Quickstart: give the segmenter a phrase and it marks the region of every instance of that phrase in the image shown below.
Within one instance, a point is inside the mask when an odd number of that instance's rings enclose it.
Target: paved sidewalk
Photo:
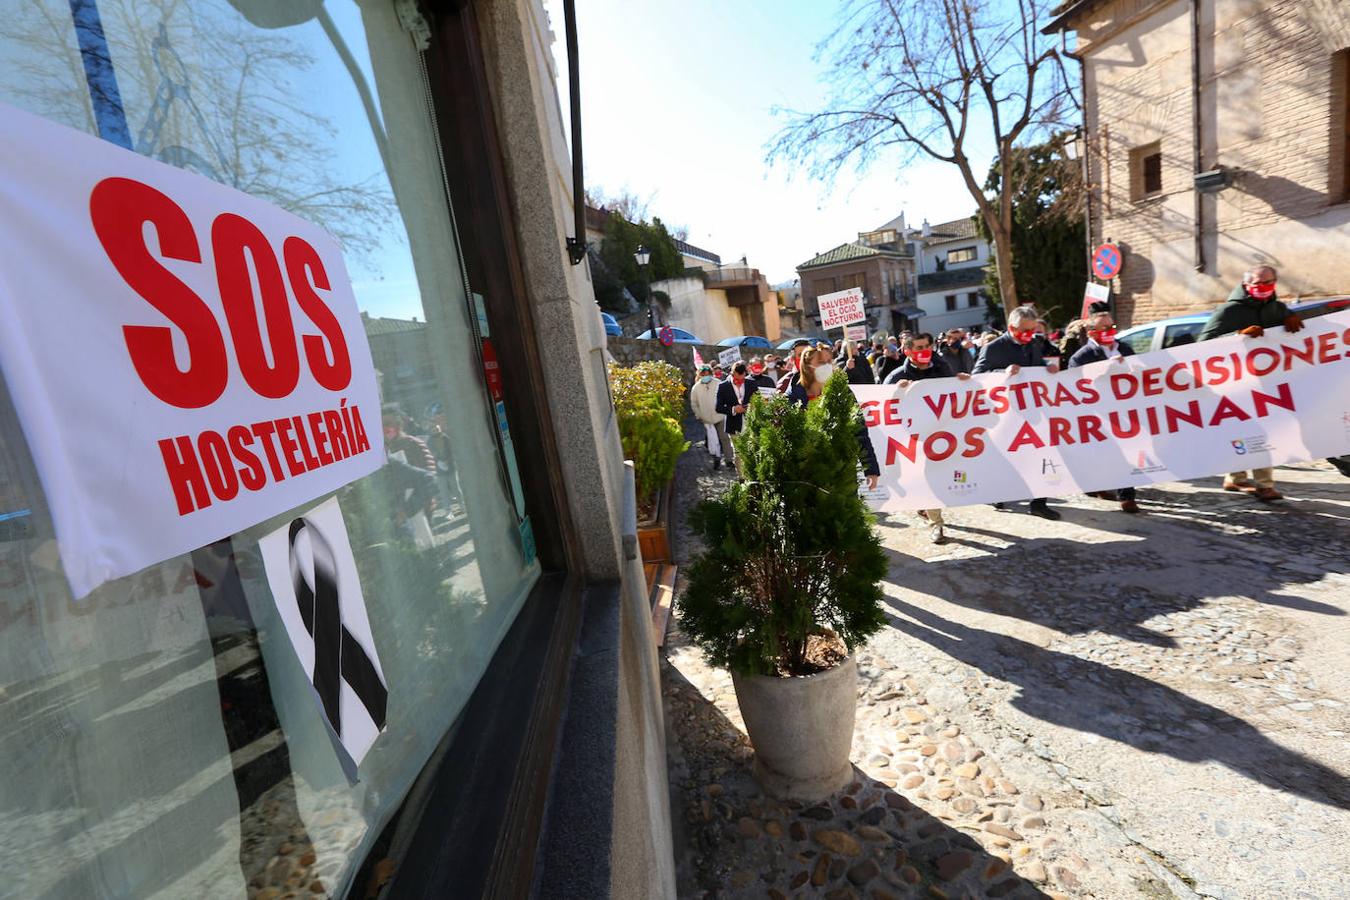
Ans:
[[[1285,898],[1350,896],[1350,710],[1350,574],[1350,482],[1323,464],[1279,469],[1289,502],[1269,508],[1217,489],[1217,479],[1141,490],[1145,515],[1130,518],[1106,502],[1079,497],[1059,504],[1061,523],[980,506],[950,513],[952,543],[933,547],[917,516],[885,516],[879,525],[893,561],[886,591],[892,624],[860,653],[860,700],[854,740],[855,786],[826,805],[802,810],[763,799],[749,776],[749,751],[727,673],[709,669],[673,626],[664,664],[682,897],[1008,896]],[[683,460],[678,511],[724,484],[695,450]],[[693,541],[680,533],[675,553],[686,559]]]

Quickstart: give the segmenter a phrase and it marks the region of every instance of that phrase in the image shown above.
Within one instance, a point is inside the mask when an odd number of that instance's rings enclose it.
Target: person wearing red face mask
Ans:
[[[936,352],[933,337],[927,333],[920,333],[905,336],[902,349],[904,361],[884,378],[883,384],[893,384],[934,378],[953,377],[953,372],[944,358]]]
[[[1288,332],[1296,332],[1303,327],[1301,319],[1277,298],[1277,272],[1271,266],[1259,266],[1244,274],[1243,282],[1233,290],[1226,301],[1214,310],[1198,337],[1200,342],[1236,332],[1248,337],[1260,337],[1266,329],[1283,325]]]
[[[1010,375],[1017,375],[1023,367],[1043,367],[1052,374],[1059,372],[1058,362],[1046,360],[1035,340],[1038,329],[1039,315],[1035,308],[1030,306],[1019,306],[1008,315],[1008,327],[1006,332],[982,347],[972,370],[974,374],[1005,371]],[[1061,518],[1059,512],[1048,507],[1047,498],[1034,498],[1029,505],[1029,514],[1055,521]],[[996,508],[1004,508],[1004,503],[995,503]]]
[[[756,390],[763,388],[771,391],[776,390],[776,381],[766,373],[766,367],[762,358],[756,355],[750,359],[748,367],[749,378]]]
[[[1225,303],[1216,308],[1197,339],[1203,341],[1234,333],[1250,337],[1261,337],[1266,329],[1282,325],[1290,334],[1303,328],[1302,320],[1277,299],[1277,272],[1272,266],[1261,265],[1245,273],[1241,284],[1234,289]],[[1266,502],[1284,499],[1274,486],[1274,471],[1271,466],[1229,473],[1224,479],[1223,490],[1251,493],[1256,499]]]
[[[953,377],[953,373],[947,362],[935,352],[933,336],[927,333],[907,334],[903,340],[904,363],[888,375],[883,383],[899,385],[906,388],[913,382],[933,378]],[[943,511],[938,509],[918,510],[918,515],[928,522],[930,540],[935,544],[945,543]],[[960,380],[967,380],[972,376],[964,372],[958,372],[954,376]]]
[[[972,370],[973,374],[1002,371],[1015,375],[1024,367],[1044,367],[1053,374],[1058,371],[1058,362],[1046,361],[1035,338],[1038,331],[1039,316],[1034,307],[1023,306],[1015,309],[1009,314],[1007,330],[997,338],[982,347]]]
[[[1085,332],[1087,341],[1069,360],[1068,367],[1075,368],[1106,360],[1121,361],[1126,357],[1134,354],[1133,347],[1116,341],[1116,328],[1107,304],[1098,302],[1092,305]],[[1121,504],[1122,511],[1133,514],[1139,512],[1135,488],[1126,487],[1113,492],[1109,491],[1093,492],[1094,496],[1109,500],[1118,500]]]

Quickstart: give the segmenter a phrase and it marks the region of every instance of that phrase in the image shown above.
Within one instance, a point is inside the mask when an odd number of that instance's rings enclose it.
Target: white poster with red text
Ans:
[[[1198,478],[1350,453],[1350,311],[1310,319],[1297,334],[1276,327],[1260,338],[1234,336],[1106,361],[1053,374],[1044,369],[917,381],[910,386],[854,386],[881,471],[880,486],[868,499],[880,511],[895,511],[1011,501]]]
[[[217,540],[324,494],[376,470],[384,461],[378,390],[371,355],[339,246],[326,231],[261,200],[0,103],[0,356],[5,378],[41,478],[71,592],[81,598],[100,584]]]
[[[865,299],[862,289],[854,287],[842,291],[821,295],[817,299],[822,329],[826,330],[866,322]]]

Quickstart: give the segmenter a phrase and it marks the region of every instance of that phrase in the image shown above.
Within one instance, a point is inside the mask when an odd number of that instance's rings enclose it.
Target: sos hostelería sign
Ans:
[[[384,461],[378,391],[370,351],[339,247],[326,231],[261,200],[0,103],[0,314],[0,361],[50,507],[64,568],[75,596],[82,597],[101,583],[212,542],[314,499],[377,469]]]

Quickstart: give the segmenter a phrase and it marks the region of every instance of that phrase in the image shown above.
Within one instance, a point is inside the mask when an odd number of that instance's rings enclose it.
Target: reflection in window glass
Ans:
[[[1194,343],[1205,324],[1204,320],[1167,326],[1164,335],[1162,349]]]
[[[1127,335],[1120,338],[1120,342],[1128,345],[1137,353],[1141,353],[1146,352],[1152,349],[1152,341],[1157,328],[1146,328],[1132,334]]]
[[[378,370],[390,464],[339,493],[389,693],[388,724],[352,780],[339,762],[306,675],[287,639],[257,553],[257,538],[288,523],[298,509],[219,543],[104,586],[76,604],[65,587],[41,493],[6,391],[0,390],[0,699],[6,767],[0,775],[0,859],[18,897],[249,896],[271,887],[334,894],[344,891],[363,855],[457,715],[538,574],[520,548],[520,499],[504,461],[512,455],[486,394],[417,50],[388,3],[136,0],[3,0],[0,4],[0,100],[89,133],[106,124],[113,80],[88,81],[71,6],[100,13],[124,131],[136,151],[238,188],[324,226],[341,241]]]

